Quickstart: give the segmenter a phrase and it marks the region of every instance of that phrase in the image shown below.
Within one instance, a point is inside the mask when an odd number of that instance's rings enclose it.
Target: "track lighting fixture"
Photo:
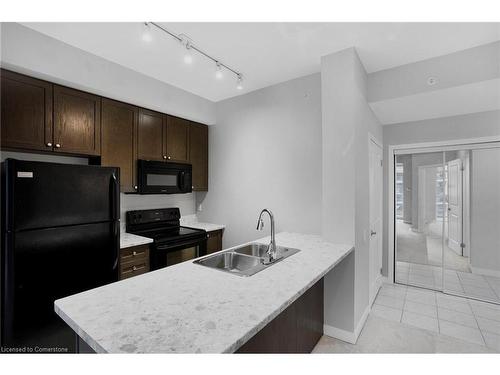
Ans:
[[[151,25],[174,38],[181,43],[186,50],[183,59],[185,63],[189,65],[193,63],[194,59],[193,55],[193,51],[195,51],[199,54],[213,61],[216,65],[215,75],[216,79],[222,79],[224,76],[223,68],[224,69],[236,75],[237,81],[236,87],[239,91],[243,89],[242,81],[243,77],[241,73],[233,69],[219,60],[211,56],[193,44],[193,42],[190,38],[183,34],[176,34],[168,30],[162,26],[154,22],[144,22],[143,40],[148,42],[152,40]]]

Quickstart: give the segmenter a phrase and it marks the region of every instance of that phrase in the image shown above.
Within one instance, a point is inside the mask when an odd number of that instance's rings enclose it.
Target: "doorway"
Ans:
[[[480,144],[428,152],[424,149],[396,153],[394,157],[394,282],[500,304],[500,143]]]

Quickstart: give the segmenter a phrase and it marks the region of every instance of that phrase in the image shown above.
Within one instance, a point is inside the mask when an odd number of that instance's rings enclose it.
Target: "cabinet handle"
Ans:
[[[56,148],[60,148],[62,146],[58,143],[56,143],[55,146]]]
[[[163,155],[163,159],[167,159],[167,156],[165,155]]]
[[[48,147],[52,147],[52,143],[51,142],[47,142],[49,143],[46,143],[47,148]]]
[[[137,252],[135,251],[133,251],[133,256],[136,256],[137,254]]]
[[[169,156],[166,158],[169,160],[171,160],[171,157]]]

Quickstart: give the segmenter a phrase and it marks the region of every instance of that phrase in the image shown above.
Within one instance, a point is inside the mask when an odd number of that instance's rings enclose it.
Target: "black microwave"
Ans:
[[[158,161],[138,160],[138,192],[141,194],[170,194],[187,193],[192,192],[192,165],[188,164]]]

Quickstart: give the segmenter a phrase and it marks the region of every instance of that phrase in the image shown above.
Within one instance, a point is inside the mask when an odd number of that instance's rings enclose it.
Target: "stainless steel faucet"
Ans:
[[[274,216],[272,212],[268,209],[263,209],[260,213],[257,225],[257,230],[263,230],[264,222],[262,216],[265,211],[270,217],[271,229],[271,241],[268,247],[266,254],[269,256],[264,260],[264,264],[268,264],[273,262],[282,257],[282,254],[278,254],[275,238],[275,227]]]

